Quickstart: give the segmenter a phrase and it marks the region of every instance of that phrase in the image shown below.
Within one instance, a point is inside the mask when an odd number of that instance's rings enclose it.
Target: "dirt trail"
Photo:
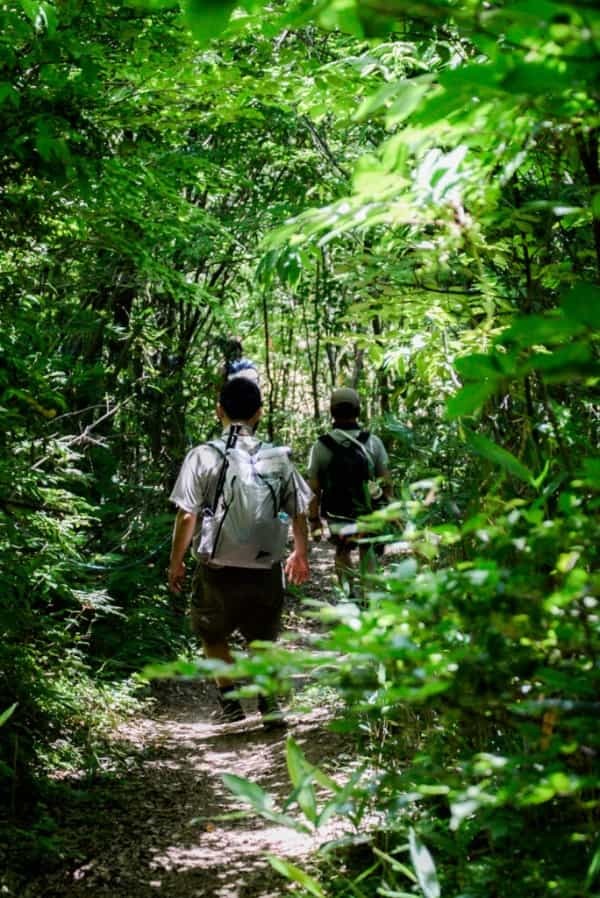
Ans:
[[[221,777],[226,771],[250,778],[281,799],[291,791],[285,763],[285,732],[265,732],[251,702],[245,703],[249,715],[244,722],[219,727],[210,720],[216,706],[213,689],[208,683],[179,681],[159,684],[153,714],[126,723],[114,734],[122,759],[117,772],[101,774],[91,787],[85,787],[79,800],[64,809],[59,834],[70,857],[61,869],[32,877],[21,898],[75,898],[105,895],[114,898],[276,898],[287,891],[286,883],[270,866],[264,855],[272,852],[297,862],[335,831],[307,837],[268,823],[255,816],[219,822],[214,817],[243,807],[224,787]],[[332,771],[344,760],[344,744],[327,730],[328,715],[323,709],[301,714],[288,711],[289,729],[310,760]],[[325,596],[331,591],[332,560],[330,546],[320,545],[312,552],[313,580],[306,594]],[[295,599],[288,616],[288,624],[305,626]]]

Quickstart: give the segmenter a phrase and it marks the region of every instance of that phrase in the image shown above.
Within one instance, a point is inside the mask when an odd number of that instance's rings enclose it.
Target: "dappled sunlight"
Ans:
[[[296,860],[307,856],[326,840],[341,835],[344,831],[343,825],[339,823],[335,826],[329,825],[313,835],[297,833],[282,826],[265,826],[258,831],[252,828],[232,829],[228,826],[207,825],[207,830],[199,834],[193,845],[172,845],[154,857],[150,865],[153,869],[180,872],[191,869],[207,870],[213,868],[220,870],[219,877],[234,880],[252,869],[262,869],[265,864],[265,854],[273,854]],[[220,867],[226,863],[226,871]]]
[[[108,889],[112,898],[152,894],[266,898],[282,894],[286,885],[265,859],[268,853],[296,860],[306,857],[323,842],[341,835],[345,826],[342,820],[332,820],[318,832],[300,833],[268,822],[246,809],[242,802],[229,792],[220,778],[226,772],[253,779],[271,794],[278,807],[291,791],[285,760],[285,735],[265,733],[256,717],[240,725],[220,728],[204,722],[181,724],[176,716],[168,721],[164,712],[159,721],[144,720],[125,728],[130,738],[144,734],[143,760],[125,776],[98,784],[95,800],[94,843],[79,842],[79,850],[88,856],[71,871],[61,894],[72,896]],[[307,744],[321,765],[338,767],[339,741],[331,734],[325,735],[323,710],[319,709],[305,718],[294,716],[290,729],[297,741]],[[77,838],[78,829],[90,826],[75,806],[70,821],[71,838]],[[208,708],[204,705],[201,717],[208,716]],[[233,818],[219,819],[233,813]]]
[[[270,865],[266,856],[271,854],[302,863],[322,843],[341,836],[348,825],[335,816],[316,832],[299,816],[308,832],[298,832],[260,817],[227,789],[221,776],[228,773],[253,781],[272,796],[274,807],[281,808],[292,790],[286,763],[286,740],[289,733],[312,761],[338,777],[354,763],[341,737],[327,730],[331,714],[325,703],[298,711],[293,694],[283,702],[289,730],[265,732],[253,698],[242,698],[246,720],[221,726],[212,719],[217,706],[213,685],[205,681],[181,678],[156,682],[152,688],[151,716],[133,718],[121,724],[113,735],[123,759],[123,766],[109,766],[97,775],[91,799],[94,814],[93,825],[77,802],[65,809],[64,827],[68,839],[80,860],[62,875],[56,894],[68,896],[107,894],[112,898],[146,898],[150,895],[205,898],[279,898],[287,889],[287,883]],[[292,632],[290,645],[303,646],[305,635],[319,624],[304,617],[299,598],[288,599],[287,622]],[[319,546],[314,558],[324,575],[332,558],[329,545]],[[23,898],[38,898],[34,886]]]

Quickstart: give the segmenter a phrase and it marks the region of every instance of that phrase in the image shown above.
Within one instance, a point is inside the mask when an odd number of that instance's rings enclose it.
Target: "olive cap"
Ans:
[[[338,406],[345,404],[353,406],[358,411],[360,408],[360,399],[358,394],[354,389],[346,387],[342,387],[334,390],[331,396],[330,405],[332,410]]]

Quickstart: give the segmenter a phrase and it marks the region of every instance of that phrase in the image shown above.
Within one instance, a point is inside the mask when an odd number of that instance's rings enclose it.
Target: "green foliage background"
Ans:
[[[130,709],[133,671],[187,649],[186,625],[173,613],[164,584],[171,516],[165,497],[187,447],[214,431],[213,413],[225,338],[237,332],[263,372],[267,434],[296,447],[299,460],[326,419],[327,393],[335,384],[352,383],[362,392],[365,414],[389,445],[398,503],[373,522],[373,530],[410,544],[412,555],[380,574],[366,612],[324,610],[331,624],[322,648],[334,658],[325,684],[343,699],[343,722],[364,732],[365,775],[332,799],[331,813],[351,806],[358,833],[367,829],[367,806],[380,815],[368,875],[329,873],[321,884],[279,866],[311,894],[595,895],[598,888],[598,450],[598,333],[600,321],[600,164],[599,155],[600,13],[592,3],[525,0],[500,4],[338,0],[230,4],[11,0],[0,9],[0,227],[3,249],[0,265],[0,788],[9,820],[35,820],[51,767],[71,762],[92,769],[110,716]],[[306,768],[306,786],[320,775]]]

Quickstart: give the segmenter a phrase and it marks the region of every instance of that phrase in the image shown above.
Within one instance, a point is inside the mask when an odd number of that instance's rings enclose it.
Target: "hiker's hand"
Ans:
[[[187,613],[187,602],[185,597],[183,591],[178,592],[172,592],[170,598],[170,609],[175,618],[181,618],[185,617]]]
[[[294,551],[289,557],[285,566],[285,573],[290,582],[295,585],[300,585],[308,580],[310,575],[310,570],[307,556]]]
[[[170,564],[168,574],[168,581],[170,590],[178,595],[182,591],[185,577],[186,569],[186,565],[182,562],[178,565]]]

